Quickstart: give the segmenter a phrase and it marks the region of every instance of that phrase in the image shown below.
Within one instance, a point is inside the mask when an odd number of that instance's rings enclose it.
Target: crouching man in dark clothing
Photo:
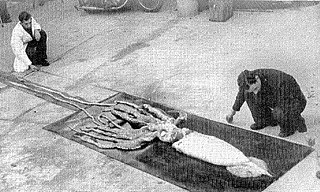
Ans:
[[[246,70],[240,73],[237,80],[239,90],[231,112],[226,116],[226,120],[231,123],[236,112],[239,111],[244,102],[246,101],[253,117],[255,123],[250,126],[251,129],[256,130],[262,129],[268,126],[274,126],[279,125],[280,127],[279,137],[287,137],[295,133],[296,130],[300,132],[306,132],[307,130],[304,118],[301,115],[306,105],[306,99],[301,90],[300,87],[296,81],[292,76],[280,71],[273,69],[258,69],[251,71]]]

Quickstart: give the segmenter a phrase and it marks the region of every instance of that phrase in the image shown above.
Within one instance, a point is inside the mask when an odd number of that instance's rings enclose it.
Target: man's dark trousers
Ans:
[[[246,94],[245,99],[250,110],[255,123],[266,126],[272,125],[279,124],[280,128],[280,132],[287,133],[293,133],[297,130],[300,132],[305,132],[306,130],[305,120],[301,115],[306,106],[306,100],[304,95],[301,100],[295,99],[283,107],[274,107],[272,110],[269,106],[268,108],[260,99],[259,102],[253,94]]]
[[[47,47],[47,43],[46,45],[47,39],[47,35],[45,31],[41,29],[40,33],[41,37],[39,41],[36,41],[33,37],[33,40],[29,42],[28,43],[26,50],[26,53],[32,63],[32,65],[40,65],[45,64],[45,60],[47,59],[47,53],[46,55]]]

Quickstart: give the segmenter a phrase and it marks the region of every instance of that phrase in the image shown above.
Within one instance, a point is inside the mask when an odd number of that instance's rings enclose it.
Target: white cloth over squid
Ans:
[[[178,141],[173,143],[173,147],[178,151],[192,157],[217,165],[226,166],[228,171],[232,172],[231,173],[240,177],[256,177],[261,175],[265,175],[272,176],[267,170],[266,164],[261,160],[255,158],[247,157],[238,149],[226,142],[213,136],[206,135],[196,132],[191,132]]]

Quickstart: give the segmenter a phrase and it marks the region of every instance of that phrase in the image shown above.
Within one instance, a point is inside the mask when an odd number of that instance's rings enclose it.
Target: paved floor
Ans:
[[[225,116],[232,106],[237,91],[236,78],[243,69],[268,68],[276,68],[291,74],[296,78],[308,99],[307,107],[303,114],[308,127],[308,134],[297,133],[286,139],[306,145],[306,138],[311,137],[316,138],[319,145],[320,105],[320,62],[320,5],[316,6],[282,10],[276,10],[272,12],[237,12],[227,23],[213,23],[208,20],[208,10],[193,18],[176,18],[176,12],[170,9],[157,13],[148,13],[137,11],[91,14],[76,11],[73,6],[77,4],[76,0],[64,1],[51,1],[31,12],[49,35],[49,48],[48,52],[52,65],[26,76],[28,80],[93,101],[99,101],[119,91],[123,91],[184,110],[214,120],[224,122]],[[184,191],[183,189],[116,161],[75,143],[43,130],[41,128],[74,112],[12,88],[0,84],[0,170],[0,191]],[[320,187],[320,180],[315,177],[315,172],[320,169],[317,165],[314,152],[265,191],[317,191]],[[2,71],[11,71],[13,56],[8,43],[14,22],[1,29],[0,67]],[[234,125],[247,129],[253,121],[247,106],[243,106],[240,112],[235,116]],[[259,132],[276,136],[280,127],[269,127]]]

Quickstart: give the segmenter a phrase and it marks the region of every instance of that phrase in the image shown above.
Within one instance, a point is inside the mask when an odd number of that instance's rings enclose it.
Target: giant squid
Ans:
[[[170,116],[165,112],[148,104],[137,105],[133,103],[122,101],[115,101],[115,104],[109,106],[101,113],[95,117],[95,123],[90,126],[83,127],[78,129],[71,128],[78,133],[75,136],[81,139],[82,141],[87,142],[101,149],[111,149],[115,148],[123,150],[136,150],[158,138],[162,142],[172,143],[172,147],[183,154],[217,165],[225,166],[228,171],[237,176],[242,177],[256,177],[262,175],[272,176],[268,171],[266,163],[262,160],[252,157],[246,157],[240,150],[228,143],[216,137],[204,134],[185,128],[178,128],[180,122],[185,120],[188,116],[183,112],[179,112],[179,117],[176,119]]]

